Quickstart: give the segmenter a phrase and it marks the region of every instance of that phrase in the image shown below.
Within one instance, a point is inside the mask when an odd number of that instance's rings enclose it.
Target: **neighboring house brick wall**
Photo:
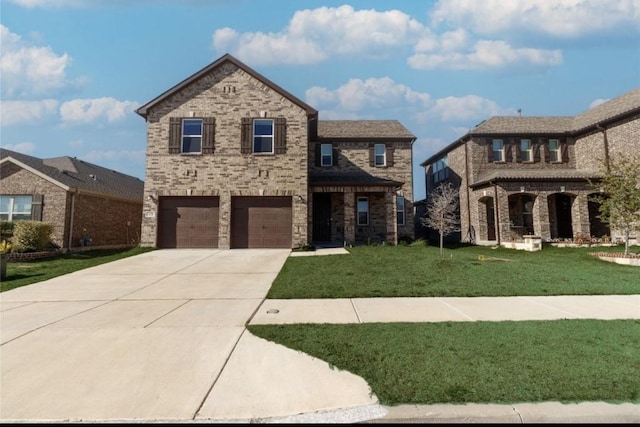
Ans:
[[[80,193],[75,196],[74,210],[73,233],[70,246],[75,247],[81,246],[80,240],[86,231],[91,238],[90,246],[120,246],[137,245],[140,240],[140,233],[142,213],[142,207],[140,203],[94,196]]]
[[[158,211],[157,196],[186,196],[189,189],[192,195],[220,196],[219,247],[227,249],[230,245],[230,220],[231,196],[292,196],[293,224],[292,233],[294,246],[302,246],[308,242],[307,205],[298,201],[297,196],[308,199],[307,176],[307,115],[303,109],[231,63],[224,63],[218,68],[152,108],[148,116],[147,154],[142,241],[142,246],[156,246]],[[214,154],[194,155],[168,154],[169,117],[190,117],[190,112],[194,112],[194,117],[215,117],[215,150]],[[266,111],[266,118],[285,117],[287,121],[286,153],[273,155],[241,154],[241,117],[259,117],[261,111]]]
[[[66,210],[67,192],[58,186],[12,163],[6,163],[2,165],[1,174],[2,190],[3,194],[24,195],[43,194],[42,217],[42,221],[51,223],[54,229],[52,242],[64,248],[68,222],[65,216]],[[7,189],[11,189],[11,193],[6,193]]]

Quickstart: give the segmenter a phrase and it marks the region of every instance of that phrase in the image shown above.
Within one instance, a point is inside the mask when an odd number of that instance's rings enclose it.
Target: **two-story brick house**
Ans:
[[[425,168],[427,194],[441,183],[449,181],[459,188],[460,228],[459,240],[483,244],[499,244],[526,234],[540,236],[543,241],[574,238],[577,234],[600,238],[613,232],[598,219],[599,207],[590,197],[599,191],[596,185],[606,163],[622,156],[640,153],[640,88],[628,92],[575,116],[565,117],[493,117],[481,123],[466,134],[420,164]],[[417,217],[425,212],[418,210]]]
[[[318,111],[235,58],[228,53],[136,110],[147,121],[147,143],[142,245],[164,248],[294,248],[313,243],[326,242],[353,244],[371,239],[394,243],[403,236],[413,237],[412,146],[415,137],[397,121],[319,121]]]

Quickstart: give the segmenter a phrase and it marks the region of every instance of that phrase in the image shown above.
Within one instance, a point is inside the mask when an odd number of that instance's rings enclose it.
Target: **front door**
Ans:
[[[486,207],[487,233],[487,240],[492,241],[496,240],[495,217],[495,211],[494,207],[493,198],[488,198],[486,202],[485,201]]]
[[[317,241],[319,242],[331,240],[331,193],[313,193],[313,241]]]

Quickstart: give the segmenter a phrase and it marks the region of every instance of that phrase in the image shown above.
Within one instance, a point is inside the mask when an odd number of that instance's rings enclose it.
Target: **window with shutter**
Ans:
[[[381,167],[386,166],[386,148],[385,144],[375,144],[374,147],[374,154],[375,158],[374,161],[374,165],[377,167]]]
[[[252,152],[252,126],[253,122],[251,118],[243,117],[241,120],[241,153],[247,154]]]
[[[0,195],[0,220],[10,221],[27,220],[32,220],[32,208],[33,196],[29,195]]]
[[[169,144],[168,149],[170,154],[180,154],[181,147],[182,120],[178,117],[170,117],[169,140]]]
[[[275,127],[274,131],[275,135],[274,136],[275,140],[274,144],[275,144],[274,150],[275,154],[284,154],[286,151],[286,118],[274,118],[274,125]]]

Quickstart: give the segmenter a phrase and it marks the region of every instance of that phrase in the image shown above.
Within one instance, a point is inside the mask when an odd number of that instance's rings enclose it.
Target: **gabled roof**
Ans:
[[[81,192],[140,202],[143,200],[144,182],[138,178],[112,170],[68,156],[42,159],[5,149],[0,149],[0,165],[10,162],[28,170],[37,175],[68,191],[73,191],[77,190]]]
[[[197,81],[204,76],[208,75],[213,70],[219,67],[226,62],[230,62],[248,74],[257,79],[266,85],[306,111],[308,115],[316,115],[318,111],[268,79],[229,54],[225,54],[217,60],[176,85],[137,109],[136,112],[146,119],[148,114],[149,110],[159,103]]]
[[[397,120],[320,120],[318,123],[318,139],[335,141],[346,140],[363,140],[367,141],[380,140],[406,140],[412,142],[417,138],[409,131]]]
[[[431,163],[464,142],[475,136],[492,135],[558,135],[562,134],[573,135],[578,135],[598,126],[605,126],[611,123],[640,113],[640,88],[636,88],[575,116],[523,117],[509,117],[495,116],[481,123],[457,140],[442,149],[420,164],[424,166]]]

